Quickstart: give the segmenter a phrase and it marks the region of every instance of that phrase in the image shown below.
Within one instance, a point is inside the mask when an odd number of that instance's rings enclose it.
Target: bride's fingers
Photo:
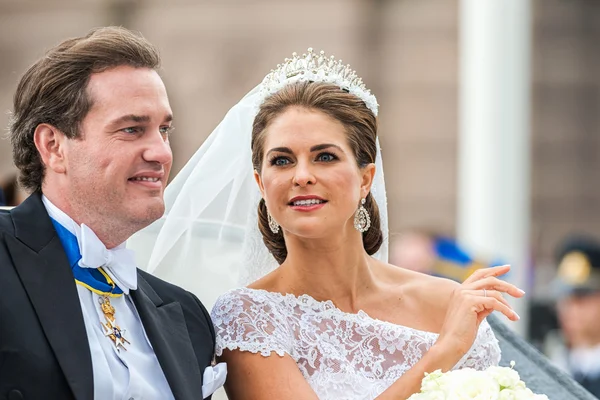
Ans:
[[[492,310],[486,310],[478,314],[477,318],[478,320],[478,324],[480,323],[486,318],[494,311]]]
[[[493,290],[506,293],[514,297],[520,298],[526,293],[514,285],[507,282],[494,277],[487,277],[482,279],[468,285],[469,289],[474,290],[482,289]]]
[[[505,274],[512,268],[508,265],[502,265],[504,266],[499,266],[487,268],[482,268],[477,270],[466,279],[462,284],[469,284],[488,277],[497,277]]]
[[[474,290],[468,291],[468,294],[472,296],[489,297],[495,298],[495,299],[503,304],[508,307],[512,309],[511,305],[508,302],[502,295],[501,293],[495,290],[487,289],[482,289],[480,290]]]
[[[478,296],[473,299],[473,304],[475,311],[479,314],[482,312],[486,312],[490,310],[501,312],[503,314],[512,321],[516,321],[520,319],[517,313],[509,306],[503,303],[494,297],[490,297],[490,296],[482,298]],[[478,307],[483,306],[485,310],[479,310]]]

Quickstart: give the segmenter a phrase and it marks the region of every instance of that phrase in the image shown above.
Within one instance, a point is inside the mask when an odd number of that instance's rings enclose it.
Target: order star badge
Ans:
[[[125,344],[131,344],[124,336],[126,330],[119,327],[116,323],[115,316],[114,318],[115,310],[111,304],[108,296],[104,296],[104,297],[100,299],[101,305],[101,309],[106,319],[106,323],[101,323],[104,331],[104,336],[108,337],[114,344],[117,350],[120,351],[121,349],[126,350]]]

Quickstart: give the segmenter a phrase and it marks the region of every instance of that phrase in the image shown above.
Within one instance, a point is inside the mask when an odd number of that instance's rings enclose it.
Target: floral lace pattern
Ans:
[[[342,312],[330,301],[320,302],[307,295],[297,296],[245,288],[228,291],[218,299],[212,311],[212,317],[217,336],[216,351],[219,357],[225,349],[247,351],[268,357],[274,352],[281,356],[287,354],[295,360],[300,370],[320,399],[373,399],[383,392],[396,380],[414,365],[436,341],[438,334],[422,331],[372,318],[363,311],[353,314]],[[460,361],[454,369],[467,367],[482,369],[498,364],[500,357],[500,347],[488,323],[483,321],[475,341],[469,352]]]

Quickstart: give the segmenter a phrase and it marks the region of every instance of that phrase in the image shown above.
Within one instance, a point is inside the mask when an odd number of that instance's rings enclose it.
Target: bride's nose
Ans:
[[[298,162],[295,168],[293,178],[293,185],[303,187],[309,185],[313,185],[317,182],[309,162]]]

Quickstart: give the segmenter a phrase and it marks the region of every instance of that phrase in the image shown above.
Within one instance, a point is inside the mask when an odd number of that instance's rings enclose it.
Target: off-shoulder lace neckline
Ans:
[[[437,333],[383,320],[373,317],[361,309],[356,313],[349,312],[342,310],[335,305],[332,300],[318,300],[308,294],[296,295],[292,293],[285,293],[271,291],[264,289],[258,289],[246,287],[231,290],[230,292],[236,292],[259,293],[277,298],[278,297],[283,300],[292,300],[299,304],[303,304],[313,309],[319,309],[322,311],[327,311],[334,312],[341,315],[346,319],[353,322],[370,322],[374,324],[382,324],[387,326],[400,328],[409,330],[418,333],[438,337],[440,333]]]

